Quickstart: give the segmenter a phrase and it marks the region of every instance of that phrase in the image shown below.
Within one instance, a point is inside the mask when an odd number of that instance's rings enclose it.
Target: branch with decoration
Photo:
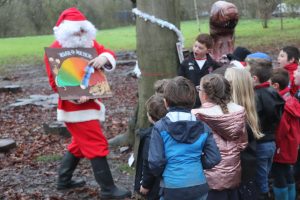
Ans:
[[[146,22],[148,21],[154,24],[156,24],[160,26],[162,28],[167,28],[170,30],[175,32],[178,38],[178,42],[176,43],[177,51],[180,62],[182,62],[184,58],[183,55],[182,51],[184,46],[184,40],[182,32],[173,24],[164,20],[157,18],[154,16],[143,12],[136,8],[135,8],[131,10],[136,16],[141,18],[145,20]]]

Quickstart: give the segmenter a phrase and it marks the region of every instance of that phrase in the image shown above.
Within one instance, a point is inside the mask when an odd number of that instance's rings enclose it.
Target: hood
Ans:
[[[284,111],[287,112],[293,116],[296,117],[300,118],[300,102],[294,97],[290,97],[286,102],[284,107]]]
[[[177,109],[171,109],[173,110],[169,110],[169,111],[164,119],[165,120],[166,128],[167,132],[170,134],[173,139],[181,143],[184,143],[191,144],[197,141],[201,134],[205,132],[211,132],[211,131],[207,125],[206,125],[202,122],[197,120],[195,116],[189,111],[191,110]]]
[[[243,110],[227,114],[225,114],[218,116],[209,116],[202,113],[197,114],[197,118],[198,117],[202,120],[207,123],[209,127],[211,127],[213,132],[219,135],[223,138],[230,141],[238,139],[244,133],[245,129],[245,111],[243,108]]]

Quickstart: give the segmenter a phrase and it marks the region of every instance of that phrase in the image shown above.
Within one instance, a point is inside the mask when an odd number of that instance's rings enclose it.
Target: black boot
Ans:
[[[74,155],[67,151],[63,158],[61,162],[61,165],[58,173],[59,175],[57,184],[57,188],[58,190],[69,189],[77,187],[81,187],[85,185],[85,181],[83,180],[72,180],[72,176],[75,169],[80,160],[81,159],[74,156]]]
[[[106,157],[99,157],[92,159],[91,162],[95,178],[98,184],[100,185],[101,189],[101,199],[123,199],[127,197],[131,197],[131,192],[127,190],[119,188],[115,185],[113,180],[109,166]]]

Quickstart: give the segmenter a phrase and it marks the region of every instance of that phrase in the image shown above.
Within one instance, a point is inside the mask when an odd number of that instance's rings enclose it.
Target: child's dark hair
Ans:
[[[271,78],[271,82],[274,83],[278,83],[279,85],[279,89],[281,90],[285,89],[288,85],[290,80],[289,78],[289,74],[287,70],[278,67],[278,68],[273,69],[273,72]]]
[[[202,44],[204,44],[206,47],[207,48],[209,49],[212,48],[213,44],[213,40],[211,36],[208,34],[200,34],[196,37],[196,41],[197,41]]]
[[[222,76],[223,75],[215,74],[209,74],[204,76],[201,80],[201,86],[203,90],[208,97],[208,98],[211,102],[216,104],[220,106],[224,114],[229,113],[227,105],[231,100],[231,87],[229,81]]]
[[[146,109],[149,115],[152,119],[155,122],[159,120],[166,115],[167,111],[167,110],[164,104],[164,99],[162,95],[158,94],[154,94],[146,101],[145,106],[146,104]]]
[[[282,51],[286,53],[287,55],[288,61],[289,61],[294,58],[296,60],[293,62],[298,63],[300,58],[300,53],[298,48],[293,46],[287,46],[283,48],[282,47]]]
[[[250,72],[252,76],[257,76],[259,80],[260,84],[261,83],[265,82],[269,80],[272,74],[272,62],[268,60],[264,59],[252,59],[247,58],[246,61],[250,67]]]
[[[181,76],[178,76],[168,81],[167,85],[166,85],[164,93],[164,97],[169,107],[176,107],[183,108],[192,109],[195,103],[196,97],[196,92],[195,87],[191,81]]]
[[[159,94],[163,94],[164,92],[164,90],[167,84],[170,79],[160,79],[162,80],[157,80],[154,84],[154,88],[155,92]]]

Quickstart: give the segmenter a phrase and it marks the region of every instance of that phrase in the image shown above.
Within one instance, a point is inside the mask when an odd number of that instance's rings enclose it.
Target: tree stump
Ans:
[[[71,135],[67,129],[64,123],[62,122],[54,121],[56,122],[52,122],[49,124],[43,124],[45,134],[54,134],[59,135],[65,137],[71,137]]]
[[[9,92],[16,93],[21,91],[21,87],[18,85],[8,85],[0,87],[0,92]]]

